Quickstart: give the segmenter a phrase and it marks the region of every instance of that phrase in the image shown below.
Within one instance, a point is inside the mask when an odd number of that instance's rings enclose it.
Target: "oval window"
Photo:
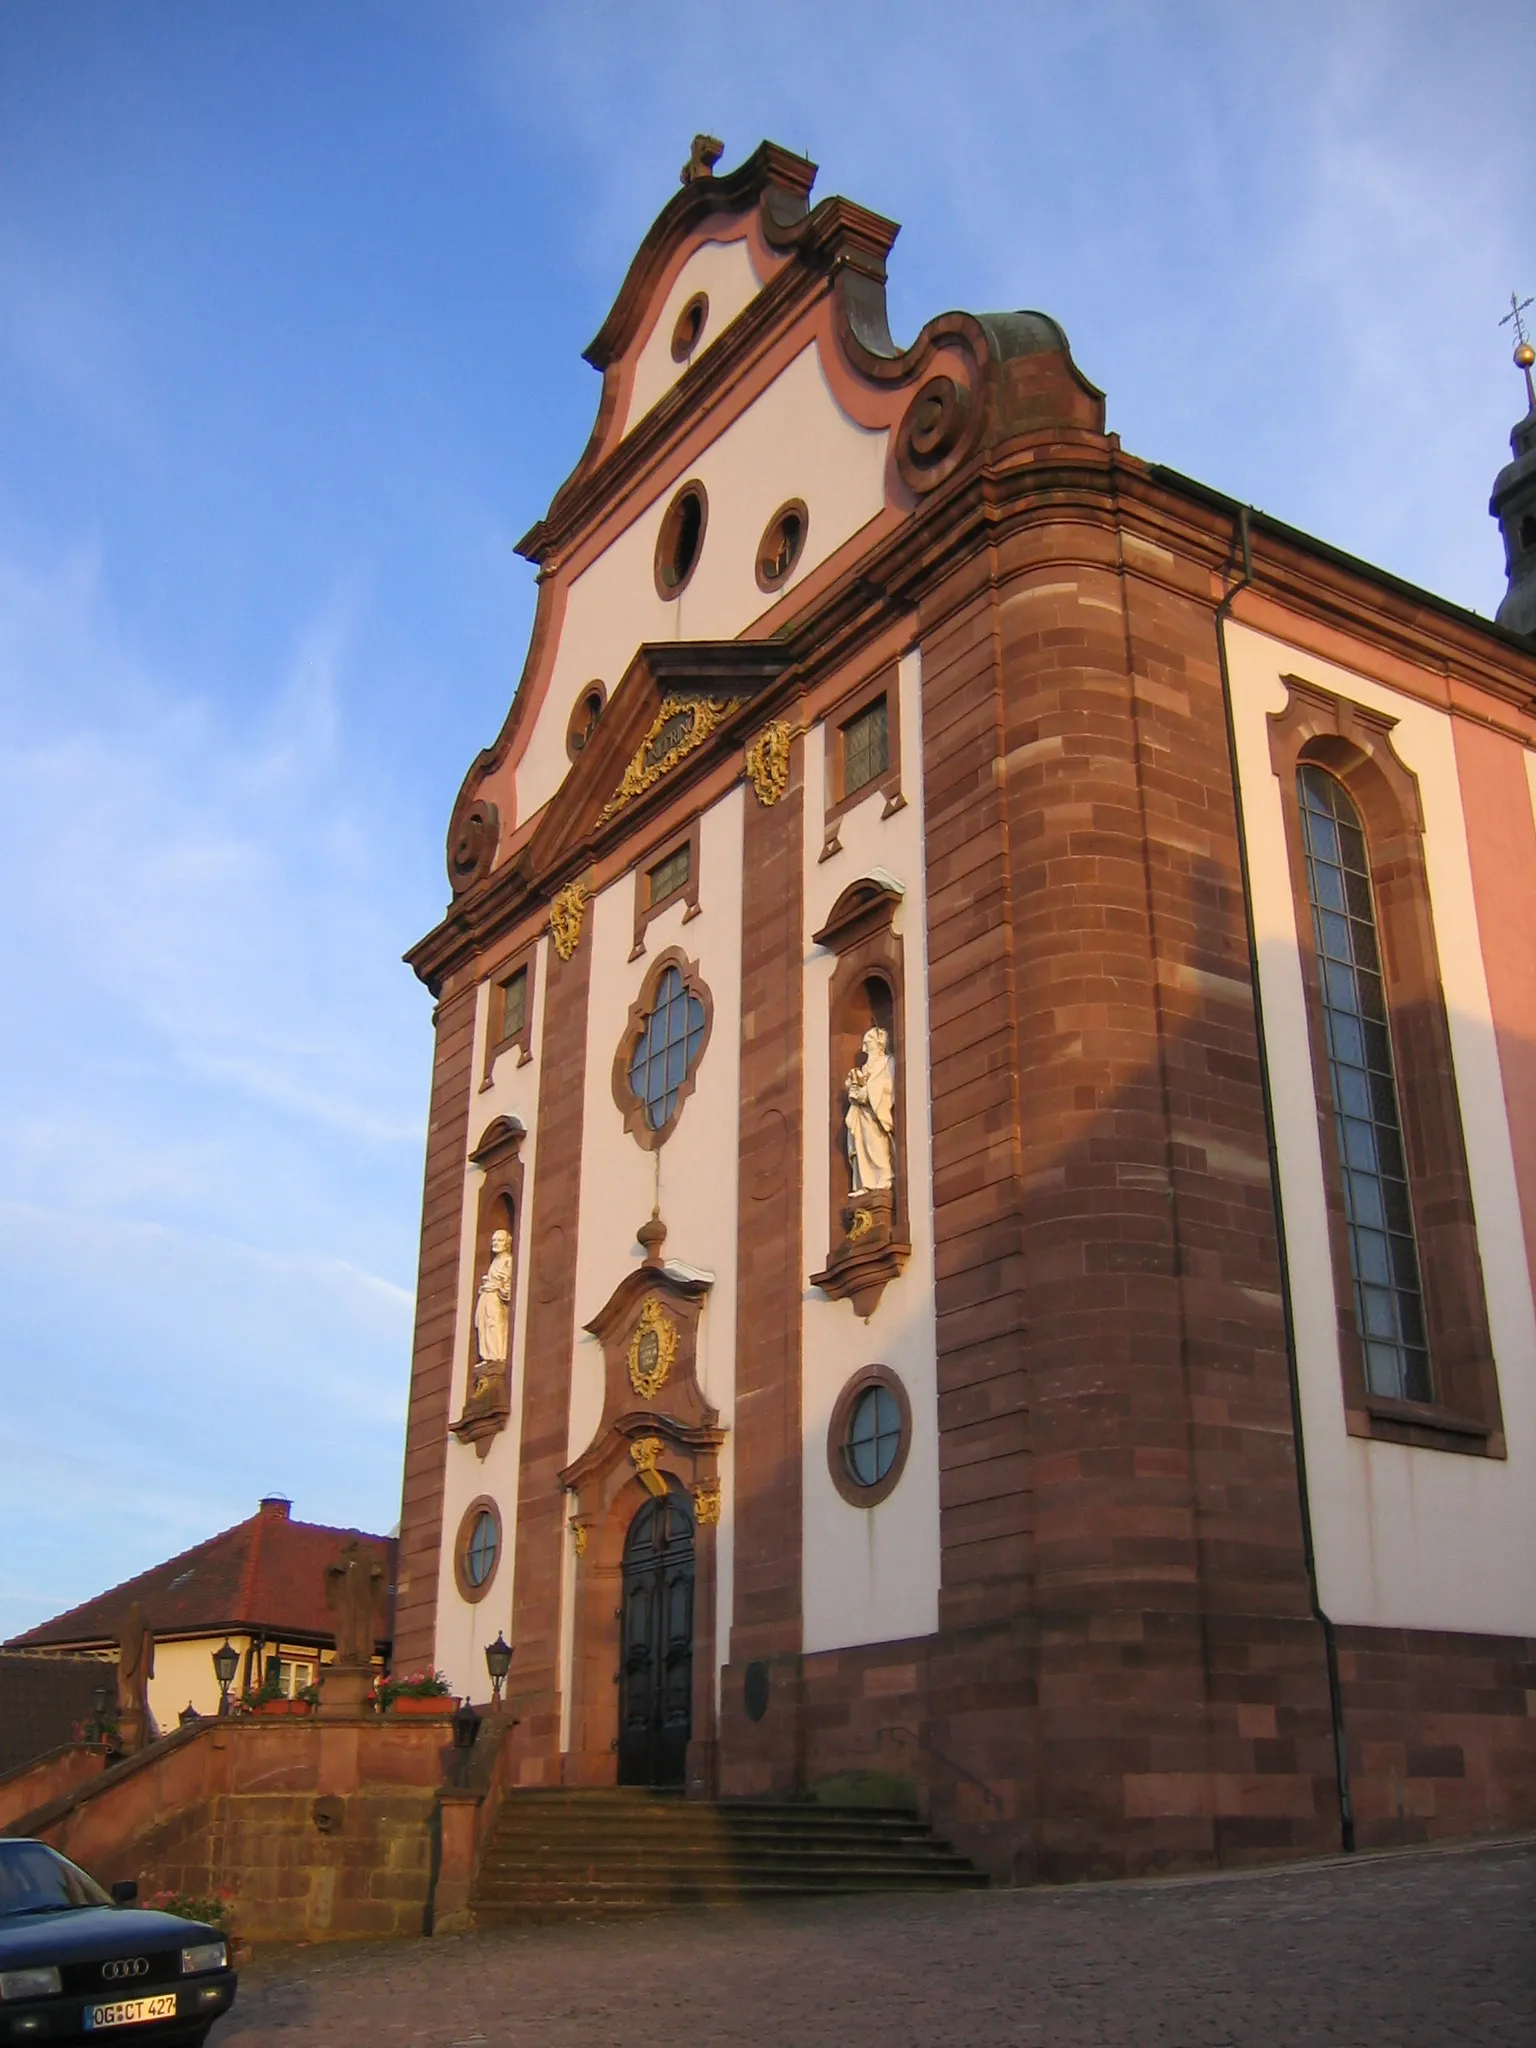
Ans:
[[[606,689],[600,681],[594,680],[581,694],[573,710],[567,732],[567,753],[572,762],[583,751],[594,735],[606,702]]]
[[[488,1496],[471,1503],[461,1520],[454,1555],[455,1574],[460,1594],[466,1601],[477,1602],[485,1596],[496,1573],[501,1548],[501,1521],[496,1505]]]
[[[834,1406],[827,1442],[829,1472],[836,1490],[849,1504],[869,1509],[887,1498],[900,1480],[911,1444],[912,1426],[910,1402],[898,1377],[885,1366],[870,1366],[858,1373],[847,1383]]]
[[[487,1582],[494,1567],[498,1548],[498,1534],[494,1517],[488,1510],[483,1510],[475,1520],[465,1552],[465,1575],[470,1585],[478,1589]]]
[[[701,292],[694,295],[685,305],[679,315],[672,334],[671,351],[674,360],[681,363],[688,360],[699,344],[707,321],[709,304],[707,295]]]
[[[795,500],[783,506],[770,521],[759,544],[756,562],[756,576],[760,590],[771,591],[781,587],[787,580],[802,554],[808,529],[808,516],[803,501]]]
[[[669,600],[680,595],[694,571],[701,551],[707,519],[707,498],[701,483],[691,482],[683,487],[674,498],[663,521],[656,549],[655,576],[658,595]]]
[[[900,1446],[902,1430],[900,1413],[894,1398],[886,1386],[877,1383],[864,1391],[854,1405],[844,1446],[844,1455],[850,1476],[860,1486],[873,1487],[886,1477],[894,1464]]]

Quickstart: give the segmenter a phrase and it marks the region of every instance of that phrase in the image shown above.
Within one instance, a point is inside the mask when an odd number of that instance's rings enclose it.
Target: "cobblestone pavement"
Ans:
[[[619,1923],[567,1923],[426,1941],[272,1950],[245,1971],[235,2013],[215,2030],[212,2048],[288,2041],[321,2048],[427,2043],[448,2048],[609,2048],[717,2048],[717,2044],[774,2044],[774,2048],[969,2048],[969,2043],[1041,2048],[1259,2048],[1447,2048],[1447,2044],[1536,2044],[1536,1838],[1469,1849],[1430,1850],[1254,1874],[1060,1889],[853,1899],[705,1915],[679,1912]]]

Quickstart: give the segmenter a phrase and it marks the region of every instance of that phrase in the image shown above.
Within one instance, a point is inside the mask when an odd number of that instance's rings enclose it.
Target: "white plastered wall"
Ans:
[[[759,284],[744,237],[727,242],[712,241],[702,244],[687,260],[662,304],[656,320],[639,349],[625,417],[619,431],[625,435],[649,412],[757,294]],[[685,305],[700,291],[708,296],[707,320],[690,359],[680,363],[673,358],[671,345],[676,323]]]
[[[692,577],[678,599],[662,600],[653,575],[656,542],[674,487],[655,497],[570,587],[548,691],[517,767],[517,815],[524,821],[550,800],[569,770],[565,742],[571,711],[581,690],[595,678],[613,690],[643,642],[737,638],[782,592],[767,596],[756,582],[757,548],[770,517],[788,500],[800,497],[807,507],[808,529],[803,554],[783,589],[788,589],[882,511],[888,433],[861,428],[842,411],[825,377],[816,343],[809,344],[701,456],[692,473],[705,487],[709,511],[701,553]]]
[[[511,1344],[511,1416],[482,1463],[472,1446],[448,1439],[436,1627],[436,1659],[457,1694],[483,1700],[490,1691],[483,1650],[501,1631],[512,1642],[513,1551],[516,1516],[531,1255],[529,1215],[537,1156],[537,1107],[549,941],[541,940],[534,963],[534,1001],[529,1043],[534,1059],[520,1066],[515,1047],[497,1056],[489,1089],[480,1089],[489,1024],[491,983],[483,982],[477,996],[467,1151],[474,1151],[486,1127],[499,1116],[515,1116],[527,1131],[519,1155],[524,1167],[521,1213],[517,1219],[517,1285]],[[461,1519],[470,1502],[484,1494],[496,1502],[502,1525],[502,1548],[488,1593],[477,1604],[464,1601],[456,1583],[453,1549]],[[480,1274],[474,1269],[477,1208],[484,1172],[466,1161],[451,1407],[456,1418],[465,1399],[466,1369]]]
[[[870,1319],[861,1321],[851,1305],[806,1287],[803,1314],[803,1626],[806,1652],[927,1635],[937,1629],[940,1568],[936,1347],[928,1059],[928,990],[920,714],[920,657],[914,650],[898,665],[904,807],[887,819],[878,788],[838,821],[842,851],[824,863],[818,859],[824,841],[825,727],[817,726],[805,741],[805,1093],[804,1242],[809,1271],[821,1265],[831,1244],[827,1163],[821,1147],[829,1097],[828,998],[836,957],[810,940],[843,890],[861,876],[883,869],[906,888],[894,924],[903,942],[905,1035],[898,1072],[900,1113],[905,1119],[912,1252],[902,1274],[886,1287]],[[828,1468],[827,1435],[836,1398],[855,1372],[875,1362],[892,1369],[907,1389],[912,1412],[912,1445],[900,1481],[884,1502],[866,1510],[851,1505],[834,1489]]]
[[[698,915],[684,923],[685,905],[680,901],[646,924],[644,955],[633,962],[635,881],[632,869],[599,893],[589,905],[591,959],[571,1403],[568,1458],[586,1450],[602,1418],[604,1376],[601,1345],[584,1329],[643,1258],[635,1233],[656,1206],[667,1228],[662,1257],[713,1277],[698,1327],[696,1371],[705,1399],[717,1409],[727,1436],[722,1462],[722,1517],[717,1536],[716,1642],[722,1658],[730,1629],[734,1385],[744,791],[738,785],[700,817]],[[710,1038],[696,1070],[696,1084],[665,1143],[646,1152],[625,1129],[612,1089],[612,1066],[634,1001],[656,956],[675,945],[694,961],[714,1003]],[[562,1624],[562,1699],[570,1701],[570,1566],[567,1558]]]
[[[1309,1488],[1322,1605],[1336,1623],[1529,1635],[1536,1632],[1536,1324],[1507,1119],[1484,970],[1450,716],[1248,628],[1228,624],[1227,636],[1292,1289]],[[1425,824],[1425,854],[1508,1451],[1505,1461],[1354,1438],[1346,1432],[1323,1177],[1296,923],[1278,783],[1270,763],[1266,717],[1286,703],[1286,672],[1398,720],[1391,735],[1398,754],[1418,778]]]

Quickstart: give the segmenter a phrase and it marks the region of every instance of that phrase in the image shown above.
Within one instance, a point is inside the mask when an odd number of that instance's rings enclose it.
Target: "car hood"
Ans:
[[[0,1967],[15,1968],[36,1964],[86,1962],[198,1944],[223,1938],[216,1929],[155,1910],[104,1906],[75,1908],[18,1916],[0,1916]]]

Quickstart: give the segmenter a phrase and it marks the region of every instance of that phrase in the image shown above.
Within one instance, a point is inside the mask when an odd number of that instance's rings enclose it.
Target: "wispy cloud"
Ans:
[[[0,1588],[15,1605],[23,1578],[63,1605],[248,1512],[264,1485],[284,1484],[311,1518],[391,1523],[409,1353],[415,1208],[427,1048],[421,1004],[397,958],[396,848],[365,743],[347,724],[345,686],[367,590],[352,578],[294,630],[289,658],[233,715],[230,691],[155,670],[117,623],[101,558],[88,546],[42,564],[0,554],[0,871],[0,945],[30,968],[25,996],[0,1010],[0,1392],[10,1418],[0,1502]],[[68,1573],[49,1554],[67,1528]],[[354,1449],[343,1471],[331,1451],[338,1439]]]

